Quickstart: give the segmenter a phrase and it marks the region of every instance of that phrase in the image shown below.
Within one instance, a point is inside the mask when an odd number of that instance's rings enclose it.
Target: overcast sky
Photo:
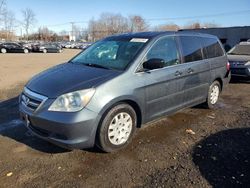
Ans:
[[[49,26],[50,29],[58,31],[63,29],[70,30],[70,24],[62,24],[69,22],[83,22],[76,24],[83,27],[87,27],[87,21],[92,18],[98,18],[100,14],[104,12],[119,13],[125,16],[138,14],[145,18],[151,26],[167,23],[175,23],[182,26],[189,23],[197,21],[204,23],[205,22],[210,22],[218,24],[222,26],[237,26],[250,25],[250,0],[209,0],[205,1],[197,0],[92,0],[88,1],[80,0],[6,0],[8,9],[13,11],[17,19],[22,19],[21,10],[26,8],[30,8],[35,12],[38,22],[34,28],[35,29],[39,26]],[[171,19],[167,20],[167,18],[178,18],[176,19]],[[226,14],[220,14],[222,13],[228,13]]]

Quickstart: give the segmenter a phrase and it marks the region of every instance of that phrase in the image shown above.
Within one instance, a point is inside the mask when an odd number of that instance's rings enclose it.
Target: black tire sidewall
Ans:
[[[137,122],[137,118],[136,113],[133,108],[129,105],[125,104],[119,104],[109,110],[106,114],[101,123],[97,133],[98,134],[97,137],[98,138],[97,142],[97,146],[102,150],[106,152],[112,152],[123,148],[129,144],[130,143],[135,132]],[[123,144],[119,145],[115,145],[110,142],[108,136],[108,130],[110,123],[115,116],[122,112],[128,113],[131,116],[133,124],[132,125],[132,129],[129,137],[127,141]]]
[[[218,102],[219,98],[218,99],[216,103],[214,104],[211,103],[211,98],[210,100],[211,97],[212,89],[216,84],[219,88],[219,95],[220,97],[221,89],[221,85],[218,81],[214,81],[210,86],[209,88],[207,100],[207,107],[211,109],[215,108],[215,107]]]

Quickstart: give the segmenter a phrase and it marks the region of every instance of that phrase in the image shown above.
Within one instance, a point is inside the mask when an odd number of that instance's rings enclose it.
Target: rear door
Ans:
[[[184,68],[182,64],[181,64],[179,51],[177,45],[175,36],[168,36],[158,40],[147,53],[143,61],[144,63],[148,60],[156,58],[163,59],[165,63],[164,67],[159,69],[148,71],[143,73],[143,77],[145,78],[145,101],[146,111],[145,109],[146,117],[146,121],[149,121],[159,116],[173,112],[182,107],[183,99],[183,86],[185,79],[183,74]]]
[[[205,101],[206,99],[209,86],[210,82],[210,67],[209,60],[205,59],[203,59],[202,44],[202,37],[196,36],[179,36],[179,40],[181,48],[183,61],[184,61],[184,70],[183,74],[186,78],[185,81],[183,89],[184,89],[184,98],[183,98],[185,107],[186,106],[191,106]]]

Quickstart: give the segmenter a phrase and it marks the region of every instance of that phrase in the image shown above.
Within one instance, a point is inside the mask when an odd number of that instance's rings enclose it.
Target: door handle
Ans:
[[[193,73],[195,71],[191,68],[190,67],[187,71],[189,74]]]
[[[175,74],[175,76],[181,76],[182,74],[182,72],[178,71],[176,71]]]

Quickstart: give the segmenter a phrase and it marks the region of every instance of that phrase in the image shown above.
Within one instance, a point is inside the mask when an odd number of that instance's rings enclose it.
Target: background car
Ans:
[[[29,49],[28,48],[21,45],[17,43],[11,42],[8,42],[0,44],[0,52],[3,53],[29,53]]]
[[[52,53],[61,53],[62,51],[62,50],[61,46],[55,43],[46,43],[44,44],[39,44],[33,45],[32,50],[34,52]]]
[[[228,53],[228,59],[230,64],[230,68],[232,76],[233,77],[237,78],[238,77],[250,78],[250,42],[241,42],[231,49]]]
[[[30,50],[28,51],[32,51],[32,44],[34,43],[30,42],[17,42],[18,44],[28,49]]]

